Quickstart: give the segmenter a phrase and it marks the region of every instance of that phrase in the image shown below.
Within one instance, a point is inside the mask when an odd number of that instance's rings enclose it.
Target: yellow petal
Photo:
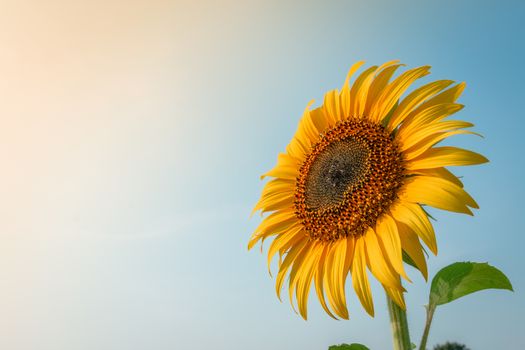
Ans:
[[[462,188],[444,179],[435,177],[419,176],[415,176],[407,179],[404,192],[404,199],[408,201],[432,206],[436,208],[472,215],[472,212],[466,207],[479,208],[474,199]]]
[[[353,64],[350,69],[348,73],[343,86],[345,86],[349,87],[350,80],[354,73],[366,62],[362,60]]]
[[[387,259],[382,250],[375,232],[372,228],[369,228],[367,232],[364,236],[366,255],[366,260],[370,270],[375,277],[383,284],[387,285],[394,288],[401,288],[398,274],[394,270]]]
[[[261,198],[254,208],[252,214],[258,210],[261,210],[261,214],[262,213],[279,209],[285,209],[281,207],[287,204],[286,208],[287,207],[293,206],[294,200],[294,191],[283,191],[279,192],[274,192]]]
[[[399,203],[390,211],[396,221],[406,224],[419,236],[432,252],[436,255],[438,250],[434,230],[426,214],[420,205],[412,203]]]
[[[303,270],[296,284],[296,295],[298,306],[299,312],[304,319],[307,320],[307,305],[310,288],[313,279],[313,275],[318,263],[322,249],[321,245],[315,245],[312,249],[310,255],[311,255],[305,263]]]
[[[362,117],[365,108],[368,90],[373,79],[377,66],[372,66],[366,70],[357,78],[350,91],[350,115],[355,118]]]
[[[325,94],[323,106],[325,111],[325,114],[328,119],[330,124],[334,125],[341,120],[340,103],[338,90],[331,90]]]
[[[337,304],[336,299],[334,295],[335,294],[329,283],[332,277],[331,270],[333,265],[333,261],[335,249],[335,245],[332,243],[330,243],[327,250],[323,268],[324,268],[323,277],[323,284],[325,287],[325,293],[329,303],[330,307],[334,310],[335,314],[339,316],[339,313],[337,309]]]
[[[307,127],[307,122],[302,120],[301,120],[299,124],[295,134],[292,140],[296,140],[301,146],[305,151],[305,155],[308,151],[313,143],[312,139],[312,135]],[[297,160],[295,161],[301,161],[299,160],[303,158],[299,158],[293,156],[291,156]]]
[[[296,137],[294,136],[286,148],[286,152],[291,156],[297,160],[304,159],[304,158],[309,151],[307,147]]]
[[[372,297],[366,269],[366,255],[364,243],[364,238],[360,238],[355,241],[355,250],[353,262],[351,268],[353,287],[364,309],[372,316],[374,316],[374,309]]]
[[[463,183],[459,180],[459,178],[447,169],[445,168],[433,168],[429,169],[422,169],[411,172],[414,174],[420,175],[431,176],[442,178],[453,183],[462,188],[463,187]]]
[[[401,241],[397,229],[397,225],[390,215],[386,214],[383,214],[378,221],[376,225],[376,233],[378,237],[378,240],[384,254],[389,260],[395,271],[409,281],[410,281],[404,269],[403,263]]]
[[[325,114],[324,109],[322,106],[311,111],[310,112],[310,116],[314,125],[319,132],[319,133],[323,133],[326,129],[332,126],[329,121]]]
[[[436,122],[430,123],[415,130],[409,134],[399,135],[399,137],[401,144],[401,148],[406,149],[410,148],[414,146],[425,139],[439,133],[454,130],[471,127],[474,125],[468,122],[451,120],[451,121],[440,122]]]
[[[401,102],[394,112],[388,124],[388,130],[394,130],[417,106],[421,103],[430,97],[441,91],[454,82],[450,80],[441,80],[439,81],[431,82],[417,89],[416,89],[405,98]]]
[[[280,295],[284,279],[289,269],[295,262],[296,257],[300,254],[303,250],[308,248],[308,239],[309,238],[305,237],[291,248],[287,254],[284,260],[280,266],[276,281],[276,293],[280,301],[281,297]]]
[[[456,101],[463,92],[466,85],[464,82],[462,82],[441,93],[430,99],[420,106],[422,108],[426,108],[431,105],[446,103],[452,103]]]
[[[282,179],[273,179],[266,183],[263,189],[261,194],[261,198],[264,198],[268,196],[271,196],[277,193],[286,192],[295,192],[295,181],[293,181]]]
[[[347,276],[350,270],[353,259],[354,258],[355,240],[352,236],[350,236],[346,238],[346,245],[347,243],[345,261],[344,272],[345,276]]]
[[[300,166],[296,159],[286,153],[279,153],[278,158],[277,165],[271,170],[265,174],[261,176],[261,180],[268,176],[285,179],[291,180],[295,180],[298,175],[299,166]]]
[[[267,262],[268,266],[268,270],[271,276],[271,262],[275,254],[280,250],[288,250],[292,246],[296,244],[307,235],[304,233],[302,225],[297,225],[275,238],[269,248],[268,253]]]
[[[365,108],[364,114],[369,117],[371,108],[381,94],[395,72],[402,65],[398,64],[398,60],[394,60],[386,63],[380,66],[377,71],[378,72],[370,87]]]
[[[426,280],[428,279],[428,273],[426,261],[421,244],[419,240],[418,236],[410,227],[406,225],[401,222],[396,221],[397,225],[402,248],[415,264]]]
[[[344,270],[347,245],[346,240],[339,240],[332,244],[332,249],[328,252],[327,259],[325,263],[324,281],[326,286],[326,293],[330,304],[332,308],[338,316],[344,319],[348,319],[348,313],[344,288],[346,277]]]
[[[326,259],[329,251],[335,254],[334,248],[330,245],[325,244],[320,256],[319,261],[314,273],[315,287],[318,298],[323,308],[332,318],[337,319],[337,318],[328,307],[326,302],[324,285],[328,283],[328,277],[325,277],[325,274],[329,274]],[[354,242],[354,238],[346,238],[346,250],[344,262],[343,272],[339,277],[341,281],[339,293],[344,297],[345,293],[345,282],[353,260]],[[339,308],[340,309],[339,316],[348,318],[348,315],[346,305],[346,300]],[[333,293],[327,289],[327,293],[326,293],[331,305],[336,305],[336,297],[332,295]],[[330,266],[334,266],[333,260],[334,256],[331,256],[332,261]],[[344,247],[340,247],[341,250]]]
[[[298,175],[298,170],[296,167],[280,166],[282,167],[277,167],[262,175],[261,178],[262,179],[269,176],[279,178],[291,180],[295,180]]]
[[[381,95],[371,109],[369,119],[376,122],[380,122],[396,104],[400,97],[414,81],[428,74],[429,73],[430,66],[425,66],[409,70],[402,74],[386,87]]]
[[[401,147],[406,160],[410,160],[415,158],[424,153],[424,152],[438,143],[449,137],[456,135],[465,134],[471,134],[481,136],[480,134],[471,131],[465,130],[453,130],[455,131],[442,132],[434,133],[418,142],[416,144],[405,150]]]
[[[339,316],[345,319],[349,318],[346,299],[345,286],[348,270],[345,269],[347,260],[347,254],[349,254],[347,240],[345,239],[340,239],[336,245],[336,250],[334,256],[332,271],[332,284],[335,289],[336,299],[338,303],[340,312]]]
[[[277,198],[277,196],[268,199],[268,202],[263,204],[263,206],[259,209],[261,210],[261,214],[278,210],[284,210],[293,206],[294,206],[295,200],[293,194],[291,195],[284,195],[281,197]]]
[[[327,314],[332,318],[337,319],[337,318],[331,311],[328,307],[326,302],[324,290],[324,279],[325,263],[327,254],[329,247],[328,245],[325,245],[321,254],[318,266],[315,270],[314,275],[314,279],[316,292],[321,305]]]
[[[262,221],[259,225],[254,232],[254,236],[260,236],[275,235],[287,230],[293,225],[299,223],[293,208],[286,210],[277,211],[271,214]]]
[[[351,101],[350,94],[350,79],[355,72],[366,62],[362,61],[358,61],[351,67],[348,73],[341,92],[340,96],[340,100],[342,115],[342,119],[350,117],[350,105]]]
[[[409,119],[405,120],[405,121],[400,128],[400,131],[407,129],[411,131],[432,122],[439,121],[463,109],[464,105],[457,103],[444,103],[432,105],[422,110],[411,114]]]
[[[311,145],[318,141],[319,136],[319,132],[317,128],[313,122],[311,114],[310,107],[314,102],[312,99],[307,105],[303,113],[303,116],[300,121],[298,129],[302,131],[309,142],[304,145]]]
[[[454,103],[447,103],[445,104],[433,105],[415,114],[412,114],[400,127],[396,137],[401,139],[405,139],[419,130],[433,122],[439,121],[457,112],[463,108],[463,105]]]
[[[288,288],[290,303],[295,313],[297,313],[294,302],[293,297],[293,293],[296,288],[298,282],[303,274],[307,273],[307,270],[311,261],[314,256],[312,253],[317,242],[309,242],[305,248],[298,255],[295,259],[292,265],[289,275],[289,284]]]
[[[407,162],[406,167],[408,170],[425,169],[442,167],[447,166],[460,166],[481,164],[488,162],[488,159],[477,153],[467,150],[459,148],[446,146],[448,147],[441,147],[431,148],[418,157]]]
[[[459,97],[463,91],[465,87],[465,83],[461,83],[454,86],[436,95],[422,103],[412,112],[410,114],[407,118],[408,119],[412,118],[412,116],[421,113],[421,111],[433,106],[448,103],[454,103]]]
[[[262,191],[261,196],[258,202],[253,209],[251,215],[252,215],[258,210],[266,207],[269,203],[273,203],[279,201],[287,195],[294,196],[295,190],[295,181],[286,180],[282,179],[274,179],[266,183]]]

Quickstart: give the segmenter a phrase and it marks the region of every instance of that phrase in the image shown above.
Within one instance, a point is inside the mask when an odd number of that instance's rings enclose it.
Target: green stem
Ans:
[[[411,345],[407,320],[406,314],[405,310],[401,309],[387,294],[387,303],[390,316],[390,320],[392,332],[393,340],[394,350],[411,350]]]
[[[427,313],[426,322],[422,337],[420,344],[419,350],[426,350],[426,346],[429,332],[433,317],[435,309],[435,306],[430,305],[426,307]]]

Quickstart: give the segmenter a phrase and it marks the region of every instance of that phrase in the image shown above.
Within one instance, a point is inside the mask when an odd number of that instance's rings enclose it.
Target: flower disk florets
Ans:
[[[333,241],[349,235],[363,235],[369,226],[373,228],[379,216],[388,210],[397,197],[397,193],[403,182],[404,174],[403,160],[396,144],[382,126],[360,119],[350,119],[339,123],[322,135],[302,164],[296,184],[295,199],[296,216],[302,221],[308,235],[313,239],[323,241]]]

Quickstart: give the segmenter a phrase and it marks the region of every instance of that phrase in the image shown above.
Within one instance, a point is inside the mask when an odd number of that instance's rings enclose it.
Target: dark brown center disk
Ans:
[[[390,136],[382,126],[359,119],[352,119],[340,123],[325,133],[314,146],[302,165],[296,185],[295,202],[296,214],[305,227],[308,234],[312,239],[323,241],[333,241],[349,235],[362,235],[368,228],[374,226],[379,216],[385,212],[395,200],[404,178],[404,169],[401,154]]]

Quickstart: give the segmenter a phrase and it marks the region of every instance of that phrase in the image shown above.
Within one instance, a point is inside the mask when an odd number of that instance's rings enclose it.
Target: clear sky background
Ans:
[[[314,97],[319,103],[326,90],[340,87],[351,64],[363,58],[370,65],[398,58],[411,67],[427,64],[433,65],[431,79],[451,79],[468,82],[459,117],[474,123],[485,138],[458,137],[454,143],[482,152],[492,161],[486,165],[456,170],[481,207],[474,218],[434,211],[440,254],[428,260],[431,274],[449,263],[466,260],[490,262],[507,273],[517,292],[484,291],[438,309],[429,341],[430,345],[449,340],[464,342],[474,350],[525,349],[525,308],[524,151],[525,7],[522,1],[330,1],[130,1],[0,0],[0,273],[0,348],[12,350],[275,349],[326,349],[328,345],[343,342],[362,342],[374,350],[391,349],[389,324],[382,289],[373,284],[377,317],[369,318],[349,289],[350,321],[333,321],[322,311],[314,294],[310,297],[309,320],[305,322],[293,312],[288,302],[280,303],[274,293],[274,280],[267,275],[264,253],[246,250],[247,239],[261,218],[248,218],[263,185],[258,176],[270,168],[290,139],[306,103]],[[407,298],[412,336],[417,343],[422,331],[429,285],[412,269]]]

